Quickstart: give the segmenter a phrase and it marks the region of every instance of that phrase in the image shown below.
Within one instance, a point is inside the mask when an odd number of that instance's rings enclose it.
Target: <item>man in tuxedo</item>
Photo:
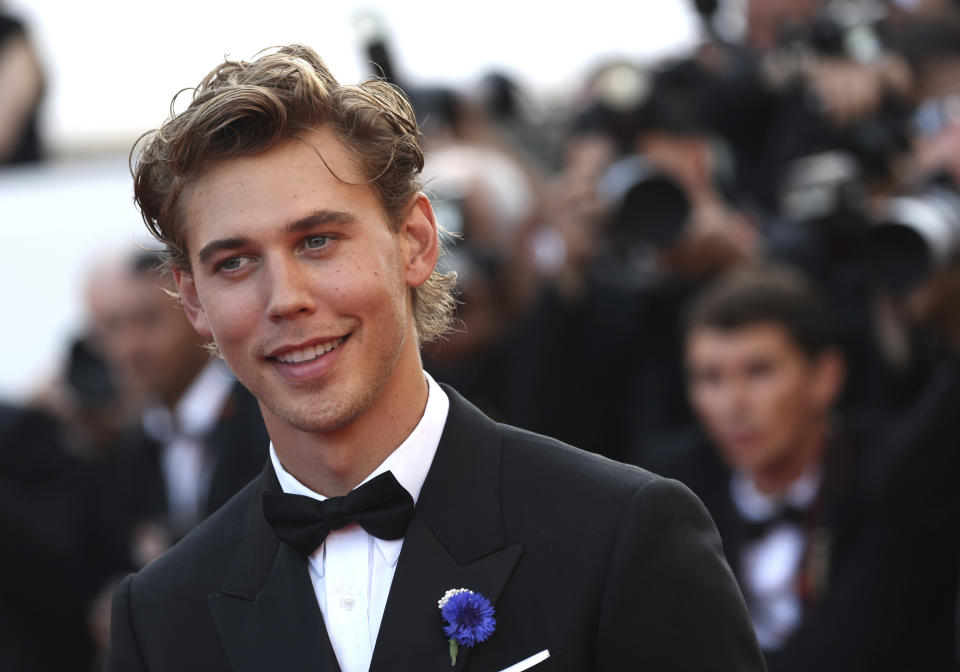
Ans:
[[[142,567],[230,498],[261,470],[267,457],[267,436],[254,400],[219,359],[212,359],[181,309],[168,294],[174,287],[172,276],[163,268],[162,259],[155,251],[131,250],[110,256],[99,262],[88,284],[87,298],[91,321],[90,339],[102,353],[123,400],[133,409],[135,418],[118,442],[105,469],[103,513],[108,548],[106,561],[112,571]]]
[[[929,533],[914,494],[875,487],[878,441],[866,442],[860,423],[842,422],[832,410],[844,380],[844,357],[836,345],[829,314],[809,280],[789,268],[767,265],[743,268],[721,278],[698,297],[689,308],[686,329],[686,356],[690,400],[706,435],[673,445],[649,466],[689,485],[703,500],[716,521],[728,560],[738,579],[771,672],[948,670],[952,655],[951,625],[956,582],[953,547]]]
[[[490,420],[448,387],[440,387],[422,370],[419,345],[443,332],[451,316],[453,277],[437,274],[438,225],[418,178],[423,163],[415,117],[404,96],[383,81],[341,86],[313,51],[294,44],[246,62],[224,62],[203,80],[190,105],[141,142],[134,188],[148,226],[167,244],[182,303],[194,327],[211,342],[258,401],[271,439],[270,457],[263,474],[160,559],[123,581],[116,592],[108,670],[525,670],[760,670],[764,667],[742,600],[722,555],[714,526],[699,501],[681,485]],[[437,604],[448,591],[464,587],[492,602],[495,624],[483,621],[483,642],[467,637],[453,647]],[[462,624],[470,633],[479,622],[468,618]]]

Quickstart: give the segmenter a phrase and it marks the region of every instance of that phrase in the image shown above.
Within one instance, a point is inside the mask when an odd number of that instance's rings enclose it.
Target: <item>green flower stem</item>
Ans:
[[[449,650],[451,658],[451,666],[455,666],[459,647],[457,641],[452,638],[449,640],[450,646]]]

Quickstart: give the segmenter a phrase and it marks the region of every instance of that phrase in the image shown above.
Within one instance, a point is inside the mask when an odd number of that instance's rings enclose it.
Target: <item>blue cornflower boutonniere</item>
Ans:
[[[460,646],[471,647],[487,639],[494,631],[496,625],[493,606],[487,598],[480,594],[464,588],[448,590],[438,603],[442,616],[447,623],[444,627],[444,632],[449,639],[450,647],[451,665],[455,666]]]

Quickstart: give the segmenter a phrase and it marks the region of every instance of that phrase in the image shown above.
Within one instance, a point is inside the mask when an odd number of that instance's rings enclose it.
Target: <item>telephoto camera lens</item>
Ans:
[[[908,290],[923,281],[929,274],[953,262],[960,239],[960,195],[952,189],[941,186],[932,186],[915,195],[892,198],[887,205],[884,218],[869,232],[866,243],[866,251],[869,262],[879,282],[888,289],[899,292]]]
[[[670,245],[680,237],[690,215],[690,205],[683,190],[675,181],[654,169],[646,160],[639,156],[630,156],[618,161],[611,166],[599,181],[598,190],[601,196],[611,206],[612,218],[610,235],[615,244],[630,247],[640,244],[650,244],[661,247]]]

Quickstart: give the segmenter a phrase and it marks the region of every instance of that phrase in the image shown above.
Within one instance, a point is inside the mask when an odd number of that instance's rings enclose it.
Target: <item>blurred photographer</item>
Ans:
[[[956,8],[902,22],[899,28],[896,43],[913,70],[912,113],[909,126],[913,152],[903,161],[896,189],[882,198],[873,199],[867,212],[869,226],[862,245],[864,275],[873,283],[872,311],[873,329],[883,365],[894,374],[888,389],[899,387],[901,392],[877,400],[888,405],[887,414],[896,414],[911,405],[943,363],[958,353],[960,321],[956,291],[960,245],[960,115],[957,111],[960,92],[960,14]]]
[[[723,152],[701,116],[702,70],[683,61],[652,70],[616,60],[598,69],[588,82],[584,98],[573,121],[564,154],[564,169],[548,184],[544,213],[531,258],[546,283],[536,307],[511,335],[504,349],[516,382],[508,386],[504,407],[511,421],[555,435],[618,459],[636,459],[641,443],[663,429],[688,421],[676,334],[679,307],[693,289],[716,272],[750,258],[758,251],[755,227],[729,201],[722,185],[727,168]],[[587,394],[585,390],[604,390],[604,395]]]
[[[911,394],[913,383],[888,363],[889,329],[877,326],[877,289],[897,271],[886,262],[878,262],[873,239],[879,204],[898,192],[912,145],[909,131],[913,74],[890,35],[889,16],[885,4],[869,1],[751,0],[748,7],[744,46],[714,40],[714,50],[725,57],[700,60],[716,76],[710,95],[714,128],[731,144],[736,161],[735,188],[760,222],[765,256],[800,268],[820,281],[838,318],[837,340],[848,356],[849,381],[839,402],[846,411],[872,411],[879,404],[898,404]]]
[[[456,317],[458,328],[436,342],[425,345],[423,353],[426,367],[437,379],[456,386],[487,412],[498,418],[503,418],[502,346],[515,321],[523,317],[540,288],[540,280],[535,265],[529,263],[527,242],[539,215],[537,185],[514,157],[493,144],[462,141],[448,141],[435,146],[426,161],[423,173],[432,195],[438,221],[445,230],[440,237],[447,251],[439,263],[442,270],[456,272],[458,299]]]
[[[872,171],[887,154],[903,143],[897,135],[897,121],[906,111],[905,101],[910,85],[909,69],[900,57],[886,45],[885,7],[880,2],[845,0],[750,0],[747,5],[744,44],[718,39],[701,51],[700,62],[718,78],[709,95],[717,131],[731,143],[738,168],[738,188],[756,199],[758,206],[769,213],[778,213],[780,192],[791,160],[829,150],[842,149],[868,157]]]

